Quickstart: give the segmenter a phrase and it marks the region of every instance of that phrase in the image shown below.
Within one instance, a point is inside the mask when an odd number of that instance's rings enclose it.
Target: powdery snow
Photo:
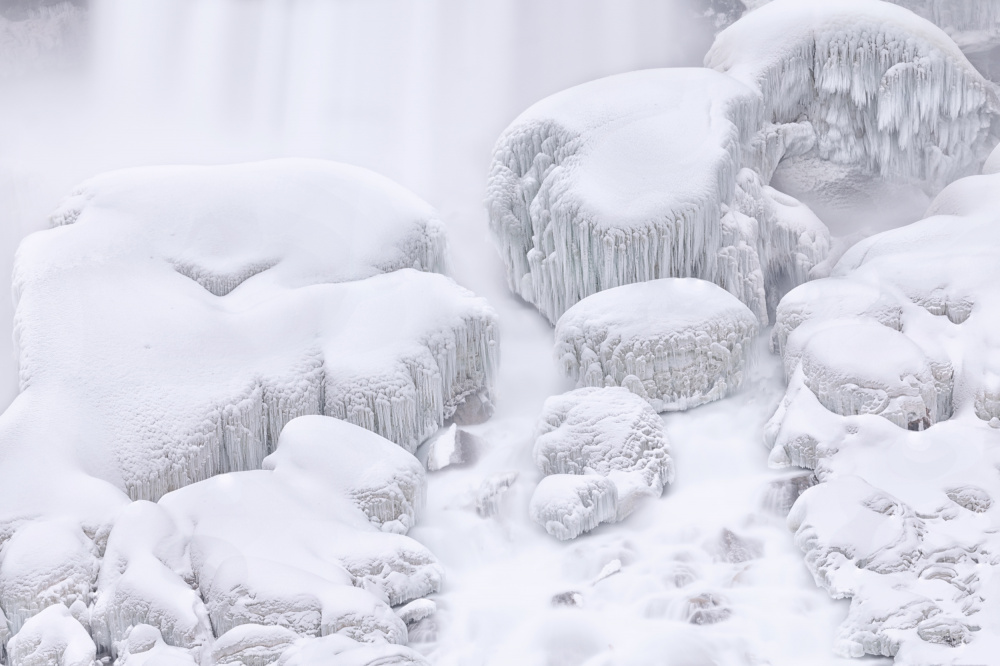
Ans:
[[[768,318],[768,292],[774,305],[782,293],[805,280],[809,269],[825,257],[829,240],[825,227],[800,203],[767,187],[771,171],[760,96],[734,79],[705,69],[667,69],[632,72],[585,83],[538,102],[516,119],[499,138],[494,151],[487,198],[491,230],[505,264],[510,288],[535,306],[552,322],[582,298],[611,287],[665,277],[698,277],[718,283],[745,302],[763,322]],[[775,139],[783,146],[798,142],[790,129]]]
[[[787,297],[794,307],[779,306],[776,331],[792,331],[779,346],[791,375],[786,396],[765,431],[773,464],[813,467],[819,484],[802,492],[788,521],[818,583],[836,597],[851,597],[851,609],[838,637],[838,651],[848,657],[869,654],[895,655],[895,663],[908,666],[991,663],[998,651],[1000,599],[991,581],[998,567],[996,498],[1000,495],[1000,420],[998,410],[1000,284],[1000,175],[981,175],[958,180],[940,193],[922,221],[866,239],[845,254],[829,279],[802,286]],[[801,304],[816,303],[808,312]]]

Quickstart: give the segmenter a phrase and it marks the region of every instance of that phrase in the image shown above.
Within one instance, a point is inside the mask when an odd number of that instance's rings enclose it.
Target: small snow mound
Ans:
[[[28,619],[21,628],[7,644],[8,662],[11,666],[51,666],[55,664],[62,666],[95,666],[96,648],[87,631],[71,614],[69,609],[60,602],[50,606]]]
[[[293,645],[299,640],[299,635],[281,626],[269,626],[254,624],[244,624],[235,627],[219,637],[212,648],[212,661],[218,665],[231,664],[238,666],[266,666],[278,660],[282,653]]]
[[[615,484],[607,478],[594,475],[555,474],[544,477],[535,490],[529,503],[529,514],[532,520],[544,527],[549,534],[560,540],[569,540],[595,528],[603,522],[616,522],[618,497]]]
[[[758,320],[744,304],[721,288],[705,280],[673,278],[622,286],[590,296],[568,310],[556,325],[556,354],[566,373],[576,379],[578,386],[623,386],[646,399],[658,411],[683,410],[725,397],[741,387],[750,361],[751,342],[759,330]]]

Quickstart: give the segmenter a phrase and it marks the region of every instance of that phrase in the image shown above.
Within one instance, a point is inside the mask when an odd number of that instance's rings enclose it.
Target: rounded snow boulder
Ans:
[[[739,297],[764,321],[782,292],[804,281],[811,266],[823,260],[829,248],[828,231],[808,208],[768,187],[761,99],[757,92],[732,78],[706,68],[673,68],[636,71],[589,82],[550,96],[527,109],[501,135],[494,150],[487,194],[490,227],[506,266],[509,287],[554,322],[575,303],[592,294],[621,285],[668,277],[697,277],[715,282]]]
[[[800,363],[805,383],[827,410],[842,415],[876,414],[907,430],[921,430],[950,417],[952,410],[953,370],[949,362],[936,362],[905,334],[871,320],[846,318],[800,326],[790,337],[784,358],[786,374],[791,375]]]
[[[533,455],[537,466],[546,476],[536,489],[530,503],[530,516],[558,539],[571,539],[603,522],[614,522],[626,518],[645,497],[660,497],[665,486],[673,480],[674,470],[662,421],[646,401],[626,389],[618,387],[604,388],[586,387],[547,399],[537,425]]]
[[[759,321],[744,304],[723,289],[707,281],[675,278],[658,280],[619,287],[588,297],[566,312],[556,325],[556,355],[568,376],[575,378],[578,386],[622,386],[642,397],[658,412],[683,410],[723,398],[741,387],[751,355],[750,344],[759,331]]]

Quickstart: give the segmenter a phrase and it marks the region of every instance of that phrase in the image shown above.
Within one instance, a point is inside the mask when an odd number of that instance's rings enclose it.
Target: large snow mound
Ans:
[[[566,374],[574,378],[579,386],[623,386],[644,398],[659,412],[682,410],[719,399],[740,388],[746,373],[752,350],[751,342],[759,330],[758,320],[744,304],[723,289],[709,282],[692,278],[668,278],[613,288],[588,297],[570,308],[556,323],[556,354]]]
[[[56,440],[80,459],[85,470],[138,498],[156,499],[164,493],[218,473],[259,467],[286,422],[301,414],[328,414],[366,427],[411,450],[445,421],[468,396],[490,400],[498,352],[496,316],[486,303],[435,271],[443,268],[445,243],[442,225],[427,204],[386,179],[361,169],[322,161],[282,160],[233,166],[146,168],[110,173],[85,182],[53,218],[59,227],[29,236],[19,249],[15,270],[15,328],[22,393],[0,423],[0,457],[7,463],[29,429],[37,439]],[[56,413],[79,417],[67,442],[48,423]]]
[[[137,652],[134,628],[147,624],[155,633],[149,642],[161,641],[196,657],[209,647],[216,663],[266,662],[277,660],[285,651],[301,648],[301,639],[337,635],[346,639],[340,651],[359,644],[400,645],[407,641],[407,627],[391,607],[438,591],[443,570],[429,550],[404,535],[423,499],[424,469],[412,455],[376,434],[346,422],[322,416],[304,416],[290,422],[281,433],[276,451],[265,459],[262,470],[226,473],[166,494],[155,504],[139,500],[122,511],[108,538],[90,622],[99,649],[114,656]]]
[[[772,293],[772,306],[789,287],[805,281],[809,268],[823,259],[830,244],[825,226],[800,203],[769,188],[763,110],[759,94],[734,79],[706,69],[679,68],[631,72],[583,84],[541,100],[518,117],[499,138],[494,151],[487,198],[491,229],[506,266],[510,289],[534,305],[552,322],[582,298],[611,287],[665,277],[698,277],[716,282],[741,299],[765,322],[768,316],[768,293]],[[795,143],[794,132],[786,132],[774,141]]]
[[[840,629],[839,649],[844,655],[882,654],[908,666],[992,663],[1000,647],[1000,597],[991,581],[998,576],[997,501],[1000,493],[1000,290],[1000,175],[978,175],[955,181],[938,195],[924,220],[864,240],[846,253],[829,278],[798,287],[778,309],[777,338],[790,378],[786,397],[765,430],[773,464],[813,467],[819,484],[802,492],[788,519],[816,581],[836,597],[851,597],[850,613]]]
[[[674,469],[662,421],[655,412],[643,399],[622,387],[601,388],[588,387],[548,398],[545,402],[535,430],[533,457],[538,468],[545,476],[533,494],[529,509],[531,517],[552,535],[564,540],[573,538],[603,522],[614,522],[626,518],[645,497],[660,497],[667,484],[673,481]]]
[[[842,165],[854,165],[869,173],[891,178],[916,179],[935,191],[954,178],[974,173],[1000,138],[1000,111],[996,90],[969,62],[949,36],[937,26],[902,7],[878,0],[776,0],[746,14],[718,35],[705,60],[707,66],[728,74],[762,93],[764,118],[778,132],[789,126],[805,134],[809,157]]]

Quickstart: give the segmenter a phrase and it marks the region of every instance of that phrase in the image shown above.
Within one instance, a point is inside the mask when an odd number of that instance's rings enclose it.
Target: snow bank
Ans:
[[[827,230],[803,205],[767,187],[770,171],[760,95],[731,78],[706,69],[663,69],[627,73],[583,84],[542,100],[523,113],[501,135],[494,150],[487,199],[491,230],[507,268],[509,287],[554,322],[577,301],[607,288],[665,277],[698,277],[716,282],[741,299],[765,322],[768,316],[768,292],[782,292],[805,280],[809,268],[822,260],[829,248]],[[786,127],[772,139],[792,153],[800,139]]]
[[[787,395],[765,430],[773,464],[812,467],[820,483],[801,492],[788,518],[814,578],[835,597],[851,597],[851,608],[838,636],[838,649],[843,655],[882,654],[905,666],[991,663],[1000,648],[1000,597],[991,581],[998,575],[997,540],[1000,450],[1000,336],[1000,195],[1000,175],[982,175],[957,180],[938,195],[924,220],[866,239],[845,253],[829,278],[798,287],[778,309],[777,335],[789,376]]]
[[[255,468],[271,450],[283,425],[299,414],[328,414],[364,426],[411,450],[471,396],[489,401],[497,361],[496,316],[486,303],[434,271],[443,269],[445,245],[443,227],[426,204],[390,181],[361,169],[322,161],[282,160],[224,167],[157,167],[116,172],[88,180],[53,217],[59,227],[30,236],[21,244],[15,269],[16,333],[23,401],[32,405],[0,426],[0,439],[12,443],[25,421],[71,410],[81,415],[80,429],[68,446],[88,462],[88,471],[126,491],[134,499],[156,499],[164,493],[218,473]]]
[[[995,87],[976,71],[949,36],[934,24],[899,6],[876,0],[775,0],[745,15],[718,35],[705,60],[707,66],[728,74],[760,92],[764,102],[763,116],[776,133],[791,125],[809,137],[809,157],[841,165],[854,165],[868,173],[889,178],[916,179],[934,191],[956,178],[976,172],[1000,137],[1000,108]],[[781,155],[780,147],[770,151]]]
[[[587,387],[547,399],[536,427],[533,454],[536,464],[545,476],[534,491],[528,510],[532,519],[544,527],[548,533],[562,540],[571,539],[603,522],[613,522],[626,518],[644,497],[660,497],[665,486],[673,480],[674,470],[662,422],[653,409],[641,398],[624,388],[601,388]]]
[[[647,400],[658,412],[682,410],[719,399],[740,388],[747,368],[751,340],[757,335],[759,324],[753,313],[737,299],[716,285],[703,280],[673,278],[627,285],[589,296],[568,310],[556,324],[556,354],[566,374],[574,378],[579,386],[623,386]]]

